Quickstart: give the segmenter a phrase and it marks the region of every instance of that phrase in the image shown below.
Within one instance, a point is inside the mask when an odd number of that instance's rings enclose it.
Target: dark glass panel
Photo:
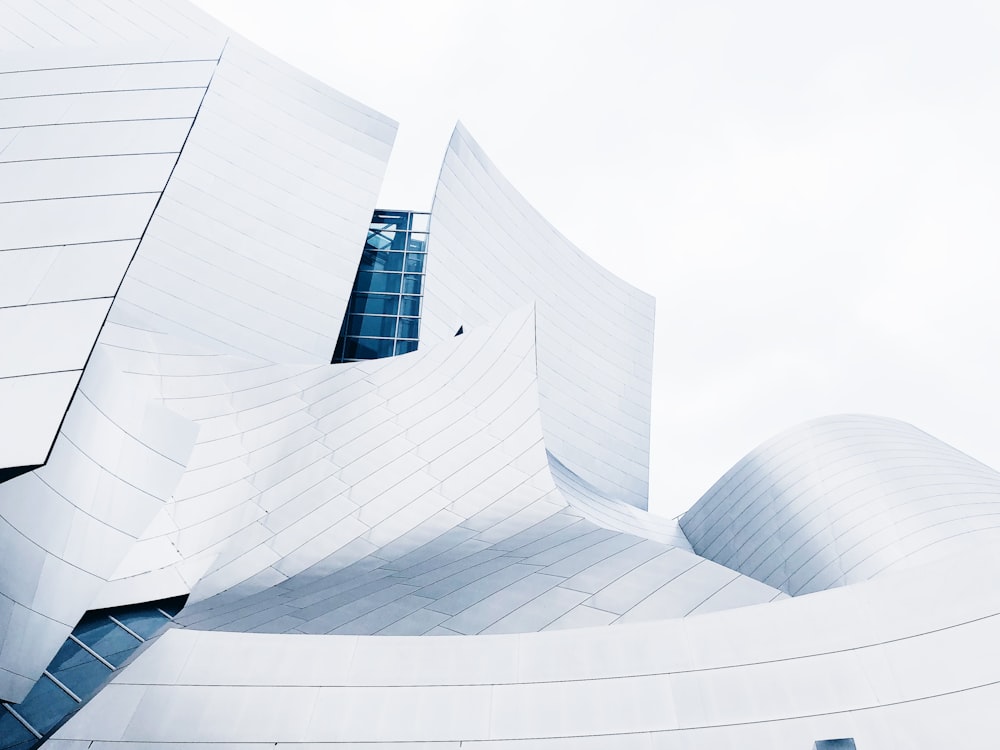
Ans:
[[[418,337],[419,319],[415,318],[400,318],[398,323],[397,334],[396,334],[398,338],[416,339]]]
[[[71,711],[76,708],[78,704],[53,682],[43,675],[35,684],[24,701],[16,705],[15,710],[40,733],[44,734],[52,729]]]
[[[425,256],[422,254],[406,254],[405,270],[408,272],[417,273],[423,272],[424,266],[424,260]]]
[[[393,341],[390,339],[364,339],[348,338],[345,342],[345,359],[373,359],[391,356],[393,352]]]
[[[405,275],[403,279],[403,294],[419,294],[422,286],[422,276],[416,275]]]
[[[407,249],[409,252],[426,253],[427,235],[417,235],[410,235],[407,245]]]
[[[67,640],[49,666],[49,672],[82,699],[86,700],[93,696],[111,674],[111,670],[71,640]]]
[[[170,620],[153,606],[143,606],[113,613],[115,618],[136,633],[145,639],[153,638]]]
[[[158,608],[173,616],[180,612],[187,600],[187,595],[184,596],[176,597],[158,602]]]
[[[346,320],[345,318],[344,324],[339,335],[334,354],[331,363],[338,363],[343,362],[345,358],[344,351]]]
[[[403,232],[395,232],[392,236],[389,249],[397,251],[403,251],[406,249],[407,245],[408,234]]]
[[[365,247],[377,250],[383,250],[390,247],[396,232],[371,231],[370,229],[366,242]]]
[[[81,641],[115,666],[120,666],[140,644],[138,640],[114,623],[104,614],[86,615],[74,631],[74,635]]]
[[[379,273],[362,271],[358,273],[356,284],[357,291],[384,292],[393,292],[398,293],[400,289],[401,274],[395,273]]]
[[[395,345],[395,354],[398,355],[413,351],[417,349],[417,341],[397,341]]]
[[[348,326],[348,334],[352,336],[379,337],[394,337],[396,317],[362,316],[351,315],[349,319]]]
[[[16,719],[5,709],[0,706],[0,750],[25,750],[36,741],[34,736]],[[15,711],[19,707],[15,706]]]
[[[360,267],[363,270],[390,271],[398,271],[402,270],[403,264],[403,254],[398,252],[379,251],[366,248],[363,252]]]
[[[357,314],[396,315],[398,310],[399,297],[394,295],[356,293],[353,297],[351,305],[351,312]]]
[[[407,297],[403,296],[400,308],[400,315],[413,316],[419,316],[420,312],[420,297],[412,296]]]

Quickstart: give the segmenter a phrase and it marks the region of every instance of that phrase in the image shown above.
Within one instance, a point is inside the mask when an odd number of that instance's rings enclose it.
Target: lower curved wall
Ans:
[[[1000,591],[971,581],[969,570],[992,576],[1000,571],[1000,552],[982,546],[943,565],[911,570],[864,584],[740,610],[620,627],[516,635],[432,638],[389,638],[213,633],[188,630],[170,630],[54,736],[48,747],[63,747],[73,740],[187,747],[312,742],[343,746],[395,743],[497,747],[808,748],[814,740],[853,736],[859,748],[991,747],[997,723],[991,706],[1000,695]]]

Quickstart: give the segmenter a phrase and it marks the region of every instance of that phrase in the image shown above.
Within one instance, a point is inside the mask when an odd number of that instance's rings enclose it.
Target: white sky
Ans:
[[[805,419],[840,412],[867,412],[904,419],[992,466],[1000,467],[1000,61],[1000,3],[955,1],[723,2],[496,0],[377,0],[333,1],[197,0],[205,9],[273,53],[401,123],[380,206],[427,209],[453,123],[461,118],[504,174],[557,228],[600,263],[657,298],[650,510],[672,516],[688,508],[728,468],[761,441]]]

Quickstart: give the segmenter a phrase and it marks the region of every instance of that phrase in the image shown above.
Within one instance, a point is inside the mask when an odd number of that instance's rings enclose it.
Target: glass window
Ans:
[[[187,600],[187,595],[179,597],[175,597],[170,599],[160,601],[158,608],[172,616],[174,616],[179,612],[180,612]]]
[[[26,750],[37,742],[35,737],[12,715],[5,709],[0,706],[0,750]],[[18,710],[17,705],[14,710]]]
[[[412,275],[408,274],[403,276],[403,294],[418,294],[421,292],[422,282],[422,275]]]
[[[418,335],[419,319],[415,318],[400,318],[398,323],[397,336],[401,338],[417,339]]]
[[[400,314],[415,317],[420,315],[420,297],[412,296],[403,296],[400,308]]]
[[[396,315],[398,311],[399,297],[394,295],[370,294],[357,293],[353,296],[351,306],[351,312],[359,314]]]
[[[417,349],[417,341],[397,341],[395,345],[395,354],[397,355],[407,353]]]
[[[417,232],[427,232],[429,228],[430,214],[426,213],[411,213],[410,228],[411,230]]]
[[[377,337],[394,337],[396,317],[366,316],[357,316],[353,315],[349,317],[348,328],[348,334],[354,336]]]
[[[358,291],[385,292],[399,292],[400,288],[401,275],[397,273],[380,273],[363,271],[358,273],[356,287]]]
[[[423,271],[424,265],[424,260],[425,256],[422,254],[416,254],[410,253],[406,255],[405,268],[406,272],[420,273]]]
[[[426,253],[427,235],[417,235],[410,235],[406,249],[410,252]]]
[[[145,639],[149,639],[155,635],[169,622],[168,618],[159,612],[155,607],[145,606],[141,608],[134,608],[127,611],[115,612],[114,617],[130,629]]]
[[[380,339],[348,338],[345,342],[345,348],[344,355],[346,359],[373,359],[392,356],[393,350],[393,341],[390,339]]]
[[[372,231],[370,229],[366,242],[365,249],[369,248],[377,250],[382,250],[388,248],[391,244],[394,233],[390,232]]]
[[[64,691],[49,679],[43,675],[35,684],[24,701],[16,706],[15,710],[40,733],[44,734],[52,729],[71,711],[75,709],[78,704]]]
[[[360,266],[361,270],[392,271],[397,271],[402,270],[403,262],[403,254],[398,252],[380,251],[367,248],[363,251]]]
[[[115,666],[120,666],[140,644],[138,640],[111,621],[105,614],[86,615],[73,632],[78,639]]]
[[[410,212],[400,211],[390,211],[378,210],[373,213],[372,224],[373,227],[378,226],[392,227],[404,231],[409,228]]]
[[[110,669],[71,640],[67,640],[53,659],[48,668],[53,675],[83,700],[91,698],[111,675]],[[161,622],[166,620],[161,615]]]

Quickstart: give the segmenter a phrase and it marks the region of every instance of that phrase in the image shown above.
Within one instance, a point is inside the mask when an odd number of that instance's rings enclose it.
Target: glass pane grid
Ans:
[[[0,750],[35,750],[45,739],[38,738],[14,716],[13,711],[39,735],[46,735],[57,727],[80,706],[98,692],[114,672],[103,661],[120,666],[141,645],[140,641],[114,622],[110,617],[115,617],[127,627],[154,638],[183,605],[184,597],[86,613],[24,700],[18,704],[0,703]]]
[[[417,348],[430,214],[421,212],[390,211],[376,210],[373,216],[351,295],[332,361],[336,363],[359,361],[388,357],[413,351]]]

